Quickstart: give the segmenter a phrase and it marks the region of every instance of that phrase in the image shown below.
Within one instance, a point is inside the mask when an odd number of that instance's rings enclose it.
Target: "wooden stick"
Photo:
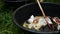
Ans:
[[[44,17],[45,17],[45,14],[43,9],[39,1],[40,0],[37,0],[39,7]]]
[[[37,0],[37,2],[42,13],[45,19],[47,24],[48,24],[49,28],[51,28],[50,24],[48,22],[45,17],[46,17],[46,16],[42,7],[39,1],[40,0]]]

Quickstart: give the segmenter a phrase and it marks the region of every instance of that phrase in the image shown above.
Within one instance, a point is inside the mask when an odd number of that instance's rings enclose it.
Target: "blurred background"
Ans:
[[[22,0],[24,1],[20,0],[0,0],[0,34],[24,34],[24,32],[18,27],[17,27],[13,21],[13,17],[12,19],[13,15],[12,15],[14,11],[14,10],[20,6],[21,6],[28,3],[35,2],[35,0],[34,1],[32,0]],[[60,4],[60,0],[46,0],[43,2],[49,2],[53,3]]]

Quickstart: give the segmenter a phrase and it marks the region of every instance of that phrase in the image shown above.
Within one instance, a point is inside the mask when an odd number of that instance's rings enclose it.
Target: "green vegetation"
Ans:
[[[0,0],[0,34],[22,34],[23,32],[23,31],[19,29],[21,28],[19,28],[14,24],[12,16],[13,10],[11,7],[7,8],[6,9],[6,5],[5,7],[4,4],[3,0]],[[59,0],[49,0],[51,1],[47,0],[44,2],[54,2],[59,3]]]
[[[12,16],[13,10],[10,6],[10,8],[5,8],[8,6],[4,6],[4,2],[1,0],[0,1],[0,34],[19,34],[23,32],[14,24]]]

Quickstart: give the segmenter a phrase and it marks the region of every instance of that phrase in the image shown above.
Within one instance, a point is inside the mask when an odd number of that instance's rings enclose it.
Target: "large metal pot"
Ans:
[[[40,16],[38,15],[42,16],[42,14],[37,3],[29,3],[31,4],[27,4],[20,7],[15,10],[13,14],[13,19],[16,25],[22,29],[29,32],[36,33],[42,33],[46,34],[44,33],[49,34],[47,33],[51,34],[54,33],[58,33],[60,31],[56,31],[46,32],[42,32],[30,30],[23,27],[22,28],[22,23],[23,25],[24,21],[28,19],[32,14],[36,16]],[[51,16],[54,17],[55,16],[60,17],[60,5],[59,4],[49,3],[44,2],[42,3],[41,4],[47,16]]]

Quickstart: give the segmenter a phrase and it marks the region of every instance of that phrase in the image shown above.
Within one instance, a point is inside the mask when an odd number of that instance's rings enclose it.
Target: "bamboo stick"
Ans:
[[[48,24],[49,28],[51,28],[51,27],[47,20],[46,21],[46,16],[42,7],[39,1],[40,0],[37,0],[37,2],[42,13],[44,18],[45,18],[46,23]]]
[[[43,9],[39,1],[40,0],[37,0],[37,2],[42,13],[45,18],[45,14]]]

